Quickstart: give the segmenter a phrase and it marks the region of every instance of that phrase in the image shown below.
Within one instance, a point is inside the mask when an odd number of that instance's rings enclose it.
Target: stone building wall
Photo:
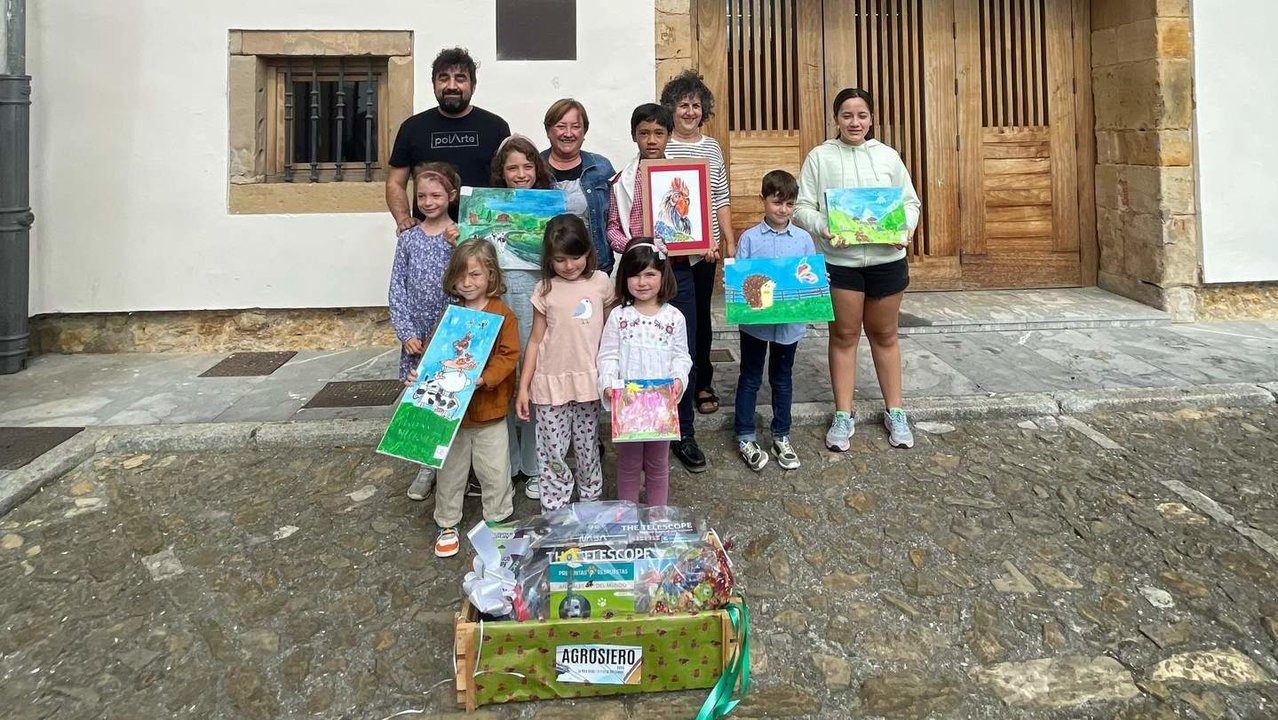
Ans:
[[[1099,253],[1098,286],[1166,310],[1176,319],[1189,320],[1194,317],[1196,292],[1201,277],[1192,128],[1193,67],[1189,0],[1092,0],[1092,69],[1097,153],[1096,194]]]
[[[667,81],[684,70],[695,66],[694,47],[695,26],[691,11],[691,0],[655,0],[655,21],[656,64],[654,101],[658,100],[662,88]]]

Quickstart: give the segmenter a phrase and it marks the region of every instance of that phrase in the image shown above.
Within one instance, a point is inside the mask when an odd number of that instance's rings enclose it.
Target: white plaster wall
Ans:
[[[1204,279],[1207,283],[1278,281],[1278,233],[1271,212],[1278,195],[1278,137],[1271,125],[1278,116],[1278,92],[1274,92],[1273,71],[1278,68],[1278,43],[1274,42],[1273,31],[1278,25],[1278,4],[1271,0],[1235,0],[1226,4],[1202,1],[1193,3],[1197,148]]]
[[[384,305],[394,241],[389,213],[233,216],[227,212],[227,32],[231,29],[385,29],[414,31],[415,109],[435,106],[429,74],[431,60],[442,46],[467,46],[480,65],[475,104],[504,116],[514,129],[546,145],[541,123],[546,106],[559,97],[574,96],[586,104],[593,122],[585,148],[608,155],[618,166],[633,153],[627,126],[634,105],[652,99],[655,69],[653,0],[578,0],[578,60],[574,62],[496,62],[494,0],[221,0],[205,3],[140,0],[45,0],[28,4],[29,72],[34,78],[32,117],[32,202],[37,220],[33,229],[31,313]]]

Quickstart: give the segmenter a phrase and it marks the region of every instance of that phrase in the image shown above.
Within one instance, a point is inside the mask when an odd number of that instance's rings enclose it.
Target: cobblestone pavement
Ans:
[[[1278,716],[1278,559],[1262,548],[1278,535],[1278,408],[1115,415],[927,427],[913,451],[890,451],[879,427],[862,427],[846,456],[820,450],[822,428],[804,428],[795,438],[805,466],[785,475],[773,464],[754,476],[730,453],[727,432],[704,436],[713,468],[695,479],[676,471],[671,498],[709,513],[715,526],[730,538],[754,616],[754,690],[738,710],[738,717],[1269,718]],[[412,503],[403,494],[413,471],[406,465],[359,450],[105,456],[88,462],[0,520],[0,703],[5,718],[318,717],[382,718],[410,708],[436,718],[457,712],[451,685],[452,618],[465,559],[436,560],[431,553],[430,502]],[[702,694],[681,693],[628,699],[512,705],[486,709],[474,717],[635,719],[692,717]],[[518,513],[532,512],[533,502],[520,498]]]

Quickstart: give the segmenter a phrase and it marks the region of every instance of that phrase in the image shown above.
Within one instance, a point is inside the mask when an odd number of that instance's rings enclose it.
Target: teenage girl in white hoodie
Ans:
[[[832,104],[839,135],[813,149],[803,163],[794,220],[812,234],[826,257],[832,291],[835,319],[831,322],[828,354],[836,411],[825,441],[832,451],[845,452],[855,428],[853,403],[857,351],[862,325],[869,340],[877,377],[886,404],[884,420],[892,447],[913,447],[914,440],[903,407],[901,358],[898,342],[898,320],[901,300],[909,281],[904,245],[832,245],[826,217],[825,190],[852,187],[902,187],[910,236],[918,225],[921,205],[906,167],[896,151],[872,138],[873,100],[867,91],[849,88],[839,92]]]

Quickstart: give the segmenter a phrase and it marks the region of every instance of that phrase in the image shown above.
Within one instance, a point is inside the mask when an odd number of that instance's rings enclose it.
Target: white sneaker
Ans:
[[[773,440],[773,451],[779,466],[784,469],[789,470],[800,468],[801,463],[788,437],[780,437]]]
[[[739,453],[743,460],[750,469],[757,472],[767,465],[768,461],[768,455],[758,445],[756,441],[750,440],[738,440],[738,447]]]
[[[903,448],[912,448],[914,444],[914,439],[905,411],[899,408],[890,408],[884,415],[884,425],[889,433],[889,443],[892,447]]]
[[[853,415],[846,413],[836,412],[826,436],[826,447],[832,451],[845,452],[850,448],[850,439],[855,431],[855,419]]]
[[[530,499],[540,499],[541,496],[538,478],[531,477],[525,482],[524,492],[525,496]]]
[[[434,548],[435,556],[442,558],[451,557],[457,554],[459,550],[459,536],[457,528],[453,527],[449,528],[440,528]]]
[[[415,477],[407,491],[408,498],[415,501],[422,501],[428,497],[433,493],[435,482],[435,470],[431,468],[422,468]]]

